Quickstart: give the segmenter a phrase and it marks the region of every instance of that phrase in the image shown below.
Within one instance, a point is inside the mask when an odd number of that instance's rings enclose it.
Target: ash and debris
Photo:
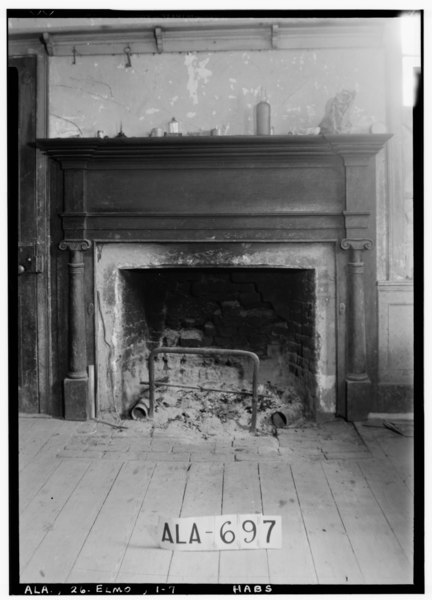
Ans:
[[[160,387],[157,392],[153,420],[145,419],[140,422],[144,427],[164,431],[167,435],[176,434],[207,439],[216,438],[251,437],[250,428],[252,412],[252,396],[243,394],[228,392],[229,385],[218,382],[218,388],[227,387],[227,392],[221,392],[177,389]],[[275,434],[275,413],[284,415],[287,426],[300,425],[304,423],[304,405],[295,390],[291,388],[280,390],[270,384],[258,385],[256,436],[271,436]],[[141,401],[148,407],[148,393],[144,393]]]

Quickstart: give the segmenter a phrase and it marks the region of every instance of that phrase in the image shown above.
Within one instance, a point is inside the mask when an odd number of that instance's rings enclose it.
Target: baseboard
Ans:
[[[401,421],[408,421],[414,419],[414,412],[400,413],[372,413],[372,412],[368,414],[368,419],[381,419],[385,420],[390,418],[394,421],[400,420]]]
[[[388,414],[401,413],[413,413],[414,409],[414,389],[412,385],[406,384],[390,384],[380,383],[377,387],[376,403],[374,409],[374,413],[384,413]]]

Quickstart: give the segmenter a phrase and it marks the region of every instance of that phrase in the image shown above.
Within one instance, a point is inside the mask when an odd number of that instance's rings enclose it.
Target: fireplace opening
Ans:
[[[148,357],[151,351],[161,346],[173,348],[217,348],[246,350],[256,353],[260,360],[258,390],[258,410],[257,431],[271,431],[275,423],[290,424],[314,416],[316,403],[317,359],[315,316],[315,270],[282,268],[186,268],[165,268],[119,269],[117,339],[117,368],[121,376],[121,411],[123,418],[133,414],[145,417],[148,395]],[[217,428],[248,430],[251,413],[252,366],[246,358],[214,355],[168,354],[157,355],[155,367],[156,379],[169,383],[169,387],[157,386],[155,422],[163,427],[172,419],[207,433],[217,432]],[[138,401],[141,410],[133,412]]]

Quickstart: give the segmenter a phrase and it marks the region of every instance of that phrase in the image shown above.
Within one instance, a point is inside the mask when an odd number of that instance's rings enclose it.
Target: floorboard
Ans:
[[[355,423],[355,427],[358,432],[361,436],[367,447],[371,451],[372,457],[378,459],[383,458],[387,458],[384,451],[378,442],[378,437],[383,433],[383,428],[371,427],[364,423]]]
[[[48,532],[24,571],[22,577],[22,582],[42,583],[46,581],[54,583],[60,583],[65,581],[73,566],[101,507],[104,502],[119,471],[121,464],[107,461],[99,463],[93,462],[69,498],[56,520],[52,529]]]
[[[90,465],[89,460],[77,459],[63,461],[47,481],[41,488],[23,512],[20,519],[20,560],[21,572],[25,569],[37,548],[47,534],[51,530],[58,515]]]
[[[388,431],[386,435],[379,438],[378,442],[383,449],[387,459],[399,474],[402,480],[411,492],[413,493],[414,489],[414,481],[413,442],[412,438],[403,437],[395,433]]]
[[[412,583],[412,569],[396,537],[390,527],[366,480],[362,477],[360,469],[355,463],[328,463],[323,466],[352,546],[366,581],[371,584],[393,584]]]
[[[44,427],[44,423],[48,422],[53,423],[54,419],[51,416],[27,414],[29,415],[21,414],[19,417],[18,424],[20,436],[19,442],[22,444],[26,442],[27,437],[29,433],[37,428]],[[55,420],[57,422],[59,420]]]
[[[145,499],[137,519],[124,556],[121,566],[116,578],[116,582],[128,582],[133,580],[145,583],[166,583],[173,552],[158,547],[158,541],[156,537],[156,529],[159,516],[178,517],[181,510],[186,482],[188,464],[176,462],[164,462],[156,465]]]
[[[42,456],[28,464],[19,474],[19,506],[20,513],[21,515],[30,503],[54,472],[60,465],[62,461],[55,456]]]
[[[312,584],[317,583],[317,577],[298,499],[293,480],[290,466],[286,464],[259,464],[259,470],[264,514],[271,515],[282,515],[282,549],[267,549],[269,566],[270,582],[274,584]]]
[[[223,488],[223,501],[222,514],[239,514],[262,513],[262,504],[258,473],[258,466],[256,462],[243,461],[231,463],[225,465]],[[220,560],[220,568],[219,583],[248,583],[252,582],[258,584],[269,583],[269,576],[267,550],[263,549],[256,550],[227,550],[221,551]]]
[[[152,475],[154,468],[153,464],[131,461],[123,464],[110,492],[89,532],[88,536],[74,565],[66,581],[72,582],[77,580],[78,572],[84,571],[99,572],[107,572],[111,573],[109,581],[113,581],[120,566]]]
[[[389,461],[385,461],[373,459],[359,462],[358,465],[370,488],[374,496],[381,508],[393,532],[397,538],[408,560],[412,565],[413,551],[413,499],[412,494],[396,474]]]
[[[36,455],[34,459],[56,455],[62,451],[66,447],[70,441],[74,436],[74,431],[69,429],[63,429],[55,434],[49,437],[44,445],[40,449]]]
[[[19,446],[19,470],[21,471],[28,465],[47,442],[50,437],[56,434],[55,428],[51,419],[23,419],[24,423],[20,427],[19,437],[20,441]],[[25,426],[28,421],[29,425]]]
[[[414,489],[414,470],[413,447],[413,437],[404,437],[381,426],[375,427],[370,427],[365,424],[356,424],[357,429],[371,451],[374,457],[388,462],[392,467],[406,487],[413,493]]]
[[[222,487],[224,467],[223,463],[194,463],[189,472],[181,513],[181,517],[192,517],[220,515],[222,504]],[[217,583],[219,574],[219,551],[202,551],[184,552],[174,551],[169,573],[168,582],[181,583],[190,582],[209,583]],[[199,570],[196,569],[199,564]]]
[[[347,533],[339,515],[338,508],[333,497],[320,463],[315,461],[292,464],[293,476],[313,558],[319,584],[362,584],[364,580],[349,540]]]

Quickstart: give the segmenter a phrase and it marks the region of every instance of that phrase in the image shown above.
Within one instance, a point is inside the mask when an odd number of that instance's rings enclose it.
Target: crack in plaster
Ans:
[[[83,136],[83,132],[79,126],[73,121],[71,120],[56,114],[52,113],[51,113],[50,117],[53,117],[71,124],[72,125],[78,130],[81,136]]]
[[[90,83],[90,85],[94,84],[104,86],[108,88],[111,97],[115,97],[113,93],[112,88],[108,83],[89,77],[85,79],[75,77],[71,77],[70,79],[76,81],[86,83]]]
[[[51,87],[64,88],[68,88],[76,91],[78,90],[90,96],[94,99],[102,99],[116,104],[120,106],[126,106],[122,103],[106,95],[99,94],[89,91],[84,88],[77,86],[73,86],[65,84],[55,84]]]

